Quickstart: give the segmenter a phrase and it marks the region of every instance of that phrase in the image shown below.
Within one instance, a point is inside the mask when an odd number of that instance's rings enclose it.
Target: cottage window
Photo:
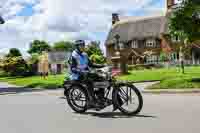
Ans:
[[[131,44],[131,48],[138,48],[138,42],[135,40],[133,40]]]
[[[171,60],[175,61],[179,58],[177,58],[177,53],[171,53]]]
[[[156,45],[156,41],[153,39],[148,39],[146,42],[146,47],[155,47]]]
[[[148,56],[146,61],[148,62],[146,63],[157,63],[158,61],[158,56],[156,55],[150,55],[152,56]]]

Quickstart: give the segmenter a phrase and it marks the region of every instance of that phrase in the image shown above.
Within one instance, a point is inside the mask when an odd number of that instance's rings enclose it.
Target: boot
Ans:
[[[101,102],[100,102],[96,100],[94,100],[90,102],[90,104],[91,108],[95,108],[99,110],[105,107],[104,106]]]

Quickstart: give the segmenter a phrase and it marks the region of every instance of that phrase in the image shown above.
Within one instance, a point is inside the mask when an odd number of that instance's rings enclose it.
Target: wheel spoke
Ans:
[[[129,100],[128,95],[128,87],[126,85],[126,97],[127,99],[126,104],[128,107],[128,98]]]
[[[129,91],[130,95],[130,104],[132,104],[132,98],[131,87],[130,89],[130,93]]]
[[[134,89],[134,85],[133,87],[128,85],[122,85],[118,87],[120,88],[119,89],[117,93],[121,99],[123,104],[119,104],[121,105],[119,107],[120,111],[127,113],[132,113],[137,112],[137,111],[141,104],[140,101],[139,97],[136,91],[138,91]]]
[[[70,93],[71,93],[69,100],[73,103],[73,107],[74,105],[77,109],[81,109],[85,107],[84,106],[86,105],[86,97],[84,93],[80,90],[78,89],[80,88],[76,88],[72,89]]]
[[[119,91],[121,95],[120,95],[123,100],[126,101],[127,101],[126,94],[124,94],[121,90]]]

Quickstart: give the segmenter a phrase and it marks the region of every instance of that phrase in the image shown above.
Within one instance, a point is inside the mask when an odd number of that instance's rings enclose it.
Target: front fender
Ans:
[[[133,86],[132,82],[120,81],[119,81],[115,82],[115,84],[113,85],[112,98],[113,102],[113,106],[117,106],[115,99],[116,100],[118,100],[114,97],[117,95],[117,92],[120,87],[121,86],[125,86],[123,85],[129,86]]]

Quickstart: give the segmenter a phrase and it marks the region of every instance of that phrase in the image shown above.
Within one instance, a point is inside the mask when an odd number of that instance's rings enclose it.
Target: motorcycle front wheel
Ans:
[[[116,88],[113,99],[115,103],[115,104],[121,112],[125,114],[126,115],[134,115],[138,114],[141,110],[143,106],[143,100],[142,96],[140,92],[134,85],[126,84],[121,84],[117,87],[119,88]]]

